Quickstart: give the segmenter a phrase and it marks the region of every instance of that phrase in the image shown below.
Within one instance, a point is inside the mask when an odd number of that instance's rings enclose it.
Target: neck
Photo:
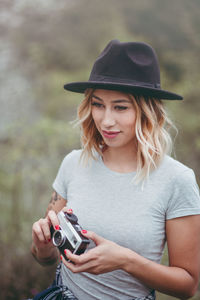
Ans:
[[[127,173],[136,171],[137,167],[137,156],[136,149],[135,147],[121,148],[108,147],[103,153],[103,160],[105,165],[112,170],[118,172],[123,173]]]

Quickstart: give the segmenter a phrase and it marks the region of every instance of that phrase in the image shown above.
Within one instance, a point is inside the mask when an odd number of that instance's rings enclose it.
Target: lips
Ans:
[[[120,132],[121,131],[104,131],[103,129],[102,133],[105,138],[107,138],[111,139],[116,137]]]

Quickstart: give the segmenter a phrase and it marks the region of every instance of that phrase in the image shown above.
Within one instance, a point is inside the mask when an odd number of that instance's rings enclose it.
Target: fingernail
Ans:
[[[72,209],[68,209],[68,212],[73,212],[73,210]]]
[[[51,238],[47,240],[49,241],[47,242],[51,242]]]
[[[61,254],[60,258],[62,261],[63,258]]]
[[[67,254],[67,250],[65,248],[64,252],[66,256]]]
[[[57,224],[55,227],[56,230],[59,230],[60,228],[59,224],[58,226]]]
[[[84,234],[88,233],[87,232],[87,230],[82,230],[81,232]]]

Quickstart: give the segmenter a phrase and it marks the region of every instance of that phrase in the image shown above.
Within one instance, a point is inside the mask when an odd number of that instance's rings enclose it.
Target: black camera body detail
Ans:
[[[51,229],[51,233],[52,239],[53,244],[57,247],[66,260],[69,261],[66,256],[64,252],[65,249],[69,249],[73,254],[79,255],[85,252],[86,249],[90,242],[89,239],[88,239],[81,234],[81,230],[82,230],[81,226],[78,224],[78,220],[77,216],[73,214],[69,214],[65,212],[61,211],[62,212],[59,212],[57,216],[59,220],[59,229],[54,229],[52,225]]]

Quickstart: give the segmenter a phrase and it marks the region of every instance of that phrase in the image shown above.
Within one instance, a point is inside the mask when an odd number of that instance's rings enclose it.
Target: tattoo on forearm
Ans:
[[[57,193],[57,192],[54,191],[52,194],[52,196],[50,202],[52,205],[55,205],[55,202],[59,200],[62,200],[62,196],[61,198]]]
[[[57,201],[62,200],[62,197],[58,195],[56,191],[55,190],[52,194],[51,199],[48,206],[46,214],[49,212],[47,211],[54,210],[55,210],[55,205]]]

